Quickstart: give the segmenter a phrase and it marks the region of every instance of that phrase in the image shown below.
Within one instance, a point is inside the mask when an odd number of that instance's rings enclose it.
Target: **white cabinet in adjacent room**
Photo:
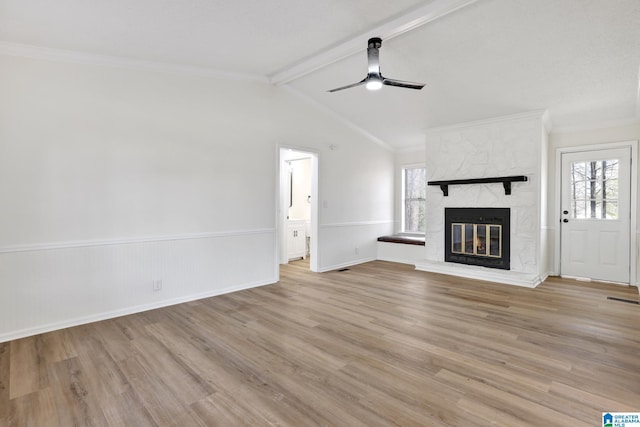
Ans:
[[[289,220],[288,223],[287,251],[289,260],[301,258],[305,260],[306,254],[306,229],[305,220]]]

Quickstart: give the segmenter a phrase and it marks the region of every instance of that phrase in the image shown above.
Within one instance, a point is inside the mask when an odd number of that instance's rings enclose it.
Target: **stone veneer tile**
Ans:
[[[429,180],[442,180],[517,175],[526,175],[531,179],[524,183],[513,183],[512,196],[505,195],[502,184],[489,184],[458,186],[449,186],[449,197],[443,197],[440,187],[428,186],[427,197],[426,256],[430,261],[444,261],[444,207],[511,207],[511,269],[516,272],[535,273],[542,261],[537,259],[540,236],[539,228],[540,197],[541,193],[539,177],[542,146],[542,123],[539,118],[532,117],[510,121],[502,121],[440,132],[427,135],[427,171]]]

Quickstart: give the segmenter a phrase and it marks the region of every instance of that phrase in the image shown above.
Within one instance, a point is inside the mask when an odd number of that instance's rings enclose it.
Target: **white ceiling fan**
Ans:
[[[327,92],[334,92],[362,85],[366,85],[366,88],[370,90],[378,90],[384,85],[400,87],[404,88],[421,90],[425,84],[409,82],[383,77],[380,71],[379,56],[379,52],[382,42],[381,38],[375,37],[368,40],[367,54],[368,62],[368,72],[366,77],[362,80],[356,83],[329,90]]]

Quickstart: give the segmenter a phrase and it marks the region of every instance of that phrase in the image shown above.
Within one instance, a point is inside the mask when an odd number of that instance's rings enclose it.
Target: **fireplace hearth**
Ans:
[[[492,268],[510,270],[510,208],[445,208],[445,261],[464,264],[481,266]]]

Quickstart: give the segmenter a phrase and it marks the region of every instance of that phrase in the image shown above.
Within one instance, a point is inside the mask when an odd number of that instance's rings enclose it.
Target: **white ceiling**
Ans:
[[[538,109],[548,109],[556,130],[620,123],[640,119],[639,94],[640,48],[640,0],[396,0],[392,2],[384,0],[110,0],[0,0],[0,52],[19,54],[34,45],[87,58],[95,55],[229,73],[269,80],[334,113],[376,141],[398,148],[423,144],[425,129]],[[329,94],[326,90],[361,80],[366,75],[366,39],[371,36],[382,36],[381,71],[388,77],[428,84],[422,91],[386,87],[374,93],[360,87]]]

